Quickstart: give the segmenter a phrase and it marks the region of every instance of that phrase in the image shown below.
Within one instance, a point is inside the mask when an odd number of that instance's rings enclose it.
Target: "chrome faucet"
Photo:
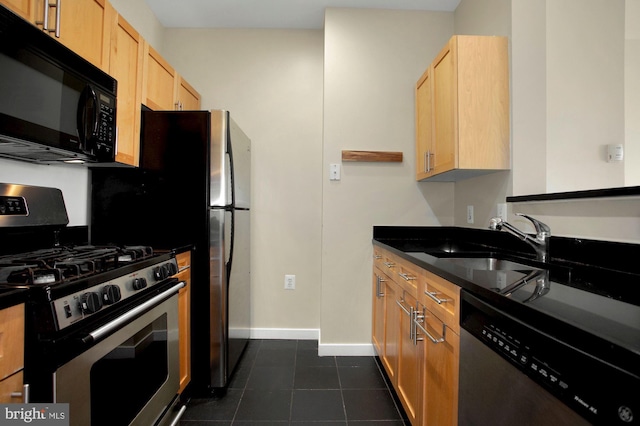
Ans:
[[[532,222],[535,228],[536,232],[535,238],[527,234],[505,221],[498,217],[490,218],[489,229],[496,230],[500,230],[504,229],[530,245],[534,248],[537,256],[537,260],[547,263],[549,251],[550,227],[536,219],[524,214],[516,213],[516,215],[521,216]]]

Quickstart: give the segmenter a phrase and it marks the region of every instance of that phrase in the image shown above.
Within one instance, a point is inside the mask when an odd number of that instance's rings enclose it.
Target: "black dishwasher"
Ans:
[[[637,347],[629,351],[621,349],[617,343],[587,331],[576,323],[555,322],[538,314],[535,307],[522,305],[521,309],[501,309],[502,303],[492,303],[491,298],[482,299],[464,290],[461,294],[460,366],[459,385],[459,425],[577,425],[586,424],[609,425],[640,425],[640,380],[638,376]],[[613,326],[635,346],[638,342],[637,324],[633,327],[620,323],[607,324],[607,319],[603,318],[593,323],[601,327]],[[637,306],[619,305],[637,313]],[[572,307],[561,306],[567,313]]]

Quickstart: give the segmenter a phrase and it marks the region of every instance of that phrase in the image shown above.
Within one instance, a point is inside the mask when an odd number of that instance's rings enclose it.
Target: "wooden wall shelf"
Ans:
[[[346,150],[342,150],[342,161],[347,162],[403,162],[403,152],[375,151],[366,151]]]

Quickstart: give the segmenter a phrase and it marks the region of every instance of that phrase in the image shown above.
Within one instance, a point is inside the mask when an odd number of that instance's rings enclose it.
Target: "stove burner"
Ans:
[[[19,286],[49,285],[76,280],[118,268],[153,256],[153,251],[150,247],[142,246],[127,246],[123,247],[109,246],[87,246],[62,247],[38,250],[30,252],[4,256],[0,256],[0,285]]]

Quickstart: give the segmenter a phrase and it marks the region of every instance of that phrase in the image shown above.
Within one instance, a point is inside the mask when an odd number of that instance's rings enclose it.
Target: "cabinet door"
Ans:
[[[21,370],[24,366],[24,304],[20,304],[0,310],[0,380],[4,379]]]
[[[141,116],[140,107],[142,99],[142,76],[144,45],[142,38],[135,29],[120,16],[115,14],[115,21],[112,34],[110,64],[110,73],[118,82],[117,115],[117,143],[116,162],[138,167],[139,159],[140,125]]]
[[[385,313],[385,284],[387,279],[385,275],[378,270],[378,268],[374,268],[373,279],[373,303],[372,310],[373,314],[372,323],[372,341],[379,357],[384,358],[384,343],[385,337],[384,333]]]
[[[3,380],[0,380],[0,403],[4,404],[7,403],[25,403],[24,398],[23,377],[23,373],[24,372],[20,371]]]
[[[404,290],[402,298],[398,302],[403,306],[400,306],[401,311],[399,342],[399,351],[397,373],[397,382],[396,387],[399,398],[412,425],[419,425],[421,417],[422,395],[423,386],[422,384],[423,344],[417,340],[417,331],[414,321],[415,310],[417,307],[417,302],[415,298]]]
[[[179,320],[179,342],[180,364],[180,383],[179,392],[181,394],[190,381],[191,375],[191,354],[190,350],[191,344],[191,329],[190,325],[191,321],[190,309],[191,303],[191,296],[190,253],[187,252],[177,255],[179,271],[177,278],[182,281],[185,281],[186,285],[179,291],[178,298]]]
[[[416,122],[416,180],[420,180],[432,175],[433,173],[432,161],[434,152],[433,145],[433,135],[432,80],[431,76],[432,70],[430,66],[418,81],[416,87],[415,104]]]
[[[49,9],[49,32],[63,44],[107,73],[109,69],[109,58],[110,34],[112,19],[110,14],[113,9],[109,8],[106,0],[84,0],[64,1],[58,0],[55,2],[49,1],[50,5],[58,5]],[[35,4],[41,4],[42,0],[38,0]],[[57,21],[59,16],[59,26]]]
[[[456,167],[463,169],[508,169],[510,165],[510,142],[509,117],[510,113],[509,94],[509,72],[507,39],[503,37],[471,36],[454,36],[457,53],[455,57],[456,64],[457,100],[458,122],[456,127],[458,143],[457,161]]]
[[[143,103],[148,107],[154,110],[175,110],[174,99],[174,86],[176,75],[174,68],[154,49],[147,43],[145,43],[145,49],[143,75]]]
[[[30,22],[35,22],[35,0],[0,0],[0,3],[20,16],[24,19]]]
[[[182,110],[200,110],[200,94],[182,77],[178,76],[177,101],[177,109]]]
[[[401,311],[400,307],[396,305],[397,296],[399,291],[394,282],[390,280],[385,283],[385,304],[384,341],[384,355],[382,359],[385,369],[392,383],[396,384],[397,369],[399,350],[398,344],[399,340]]]
[[[441,173],[456,168],[457,142],[458,135],[457,126],[457,91],[456,58],[455,38],[444,47],[436,58],[433,64],[433,138],[433,156],[431,160],[433,165],[434,173]]]
[[[441,322],[437,317],[426,310],[423,325],[431,337],[424,335],[424,360],[423,421],[425,425],[453,426],[457,425],[458,399],[459,336]]]

